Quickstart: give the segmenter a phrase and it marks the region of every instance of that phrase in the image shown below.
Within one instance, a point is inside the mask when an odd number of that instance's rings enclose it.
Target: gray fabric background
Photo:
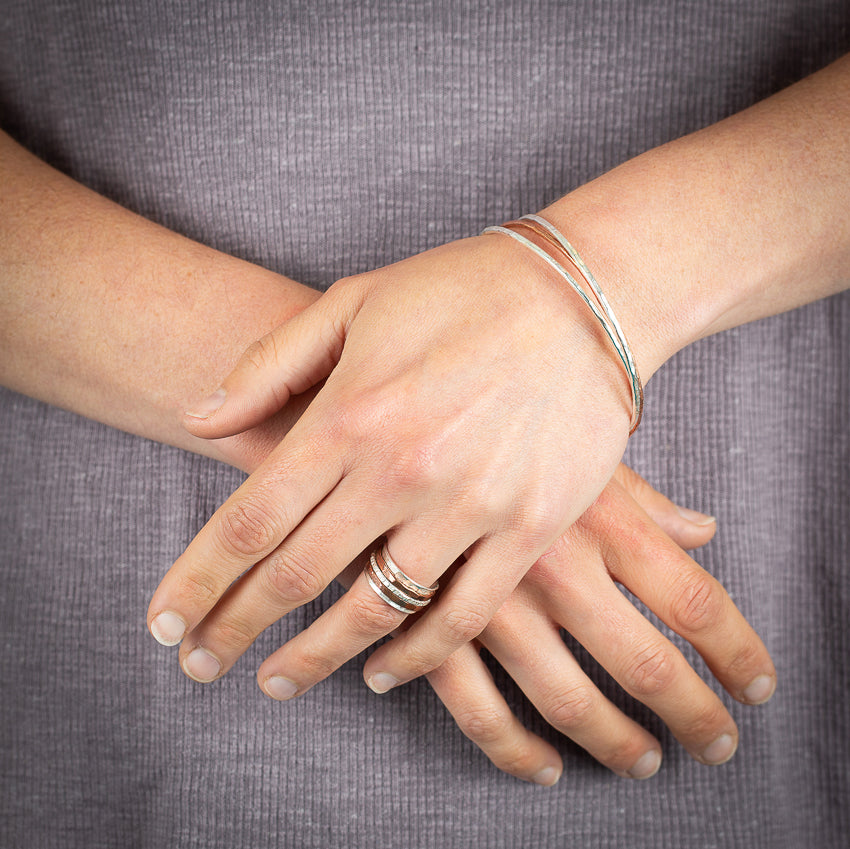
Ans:
[[[723,582],[765,640],[777,663],[781,689],[766,708],[730,707],[741,728],[741,750],[728,766],[711,769],[690,761],[654,719],[593,670],[608,694],[662,737],[666,765],[650,783],[631,783],[614,777],[545,726],[509,681],[495,673],[521,717],[560,746],[567,768],[559,786],[547,791],[499,774],[458,731],[424,681],[377,698],[361,683],[359,658],[303,699],[280,706],[259,694],[253,673],[262,658],[332,601],[335,590],[270,629],[231,674],[211,687],[191,684],[144,630],[146,602],[168,565],[242,477],[232,469],[124,434],[5,391],[0,401],[0,847],[440,847],[847,847],[850,828],[848,645],[850,602],[850,296],[845,295],[699,343],[676,357],[648,386],[646,417],[628,452],[634,466],[677,501],[718,515],[720,531],[698,559]],[[850,5],[844,0],[485,2],[153,2],[4,1],[0,22],[0,125],[74,178],[179,231],[322,288],[341,275],[374,267],[540,206],[635,153],[720,118],[808,73],[850,48]]]

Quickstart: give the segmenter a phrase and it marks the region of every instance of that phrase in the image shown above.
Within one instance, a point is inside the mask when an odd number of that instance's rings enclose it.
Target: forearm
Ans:
[[[630,338],[641,374],[647,379],[670,355],[696,339],[833,294],[850,286],[850,217],[847,212],[850,195],[850,56],[747,110],[717,124],[639,156],[566,196],[543,212],[568,236],[600,281]]]
[[[317,298],[318,293],[278,275],[205,247],[133,214],[58,173],[0,134],[0,341],[0,384],[125,430],[205,454],[235,460],[232,446],[194,438],[181,427],[181,412],[214,389],[249,344]],[[288,424],[280,418],[265,429],[281,435]],[[247,456],[240,465],[254,465]]]

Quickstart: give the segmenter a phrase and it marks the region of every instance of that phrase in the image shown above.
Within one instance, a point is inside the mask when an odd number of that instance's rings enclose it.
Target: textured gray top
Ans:
[[[261,695],[253,680],[258,661],[330,603],[335,590],[271,628],[226,679],[208,687],[191,683],[144,629],[145,606],[160,577],[207,517],[242,478],[231,469],[106,428],[6,391],[0,401],[0,847],[364,847],[648,847],[847,847],[850,830],[849,614],[850,610],[850,294],[701,342],[673,359],[648,386],[646,419],[629,447],[632,464],[675,500],[718,515],[719,533],[698,559],[723,582],[765,640],[777,664],[781,687],[768,707],[730,707],[742,730],[740,751],[728,766],[708,769],[690,760],[656,721],[588,664],[611,698],[662,736],[666,761],[658,777],[644,784],[619,780],[543,725],[512,684],[495,673],[520,715],[560,747],[567,767],[560,785],[547,791],[500,774],[460,733],[424,681],[377,698],[361,683],[359,658],[304,698],[282,706]],[[746,106],[850,49],[850,4],[845,0],[486,2],[265,2],[4,0],[0,24],[0,123],[36,152],[88,185],[181,232],[314,285],[396,259],[541,206],[624,158]]]

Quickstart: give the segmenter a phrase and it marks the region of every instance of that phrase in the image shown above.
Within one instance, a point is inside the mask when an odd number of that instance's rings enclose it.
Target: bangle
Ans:
[[[558,272],[588,307],[600,323],[611,342],[624,368],[630,385],[633,404],[629,435],[637,429],[642,417],[644,398],[643,388],[631,350],[624,333],[598,283],[584,262],[569,242],[550,222],[540,216],[530,214],[501,225],[493,225],[485,228],[482,233],[504,233],[531,250]],[[558,259],[566,259],[589,289],[593,297],[588,296],[587,291]],[[521,234],[523,228],[539,237],[547,247],[542,247]]]

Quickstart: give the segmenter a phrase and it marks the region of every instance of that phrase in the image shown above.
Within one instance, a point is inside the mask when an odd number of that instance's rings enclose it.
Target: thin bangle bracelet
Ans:
[[[624,332],[611,307],[594,276],[575,249],[555,226],[541,216],[533,214],[527,214],[520,219],[540,225],[555,239],[590,286],[599,303],[613,327],[620,342],[622,350],[628,364],[627,369],[630,381],[632,385],[637,416],[630,433],[638,426],[642,413],[644,400],[643,393],[643,388],[630,346]]]
[[[630,347],[624,332],[597,281],[577,252],[558,229],[547,220],[538,215],[528,214],[513,222],[508,222],[505,226],[509,228],[518,225],[528,229],[554,248],[559,254],[563,254],[588,285],[598,304],[608,320],[610,329],[609,338],[613,335],[617,337],[618,342],[612,341],[627,373],[633,396],[633,409],[635,413],[630,429],[630,435],[636,429],[641,419],[644,401],[643,388]]]
[[[502,233],[521,243],[550,265],[570,286],[588,307],[600,323],[613,346],[625,370],[630,385],[633,403],[629,434],[634,433],[642,417],[644,398],[643,388],[630,347],[624,333],[599,285],[588,268],[572,246],[551,223],[537,215],[526,215],[515,221],[508,222],[504,225],[493,225],[484,229],[482,233]],[[551,246],[559,248],[589,286],[598,305],[592,301],[584,289],[561,263],[547,251],[512,228],[517,225],[527,228],[542,238]],[[539,227],[543,227],[549,235],[540,232]]]

